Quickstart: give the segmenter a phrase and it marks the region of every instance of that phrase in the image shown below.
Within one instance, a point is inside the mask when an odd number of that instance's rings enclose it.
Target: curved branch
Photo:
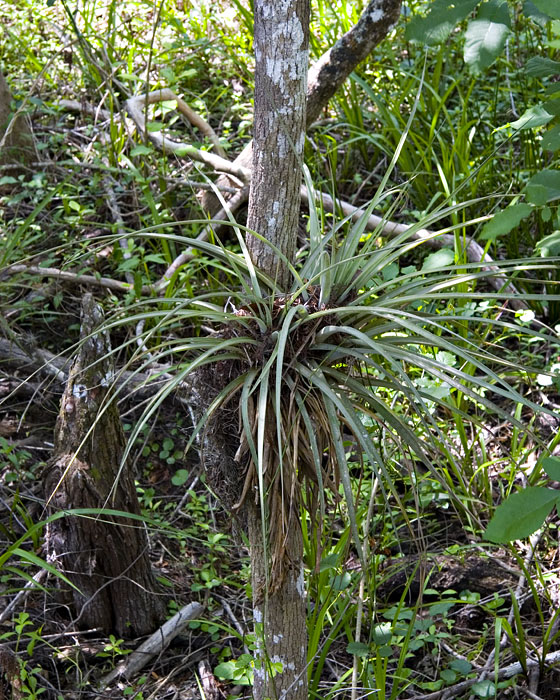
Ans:
[[[401,0],[371,0],[356,24],[329,49],[322,56],[310,69],[308,77],[307,106],[307,126],[311,125],[318,117],[320,113],[351,73],[393,29],[399,17],[401,4]]]
[[[189,144],[179,143],[168,138],[157,132],[151,132],[147,130],[145,110],[146,104],[151,104],[167,100],[180,100],[171,90],[163,89],[144,95],[132,97],[126,101],[126,108],[141,133],[152,141],[158,148],[175,154],[179,157],[187,157],[210,166],[216,171],[235,176],[245,182],[250,179],[250,172],[248,168],[239,164],[235,164],[223,157],[200,150]],[[183,106],[191,109],[181,100]]]

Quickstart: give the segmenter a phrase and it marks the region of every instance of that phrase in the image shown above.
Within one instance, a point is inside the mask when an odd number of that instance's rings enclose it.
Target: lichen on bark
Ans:
[[[283,0],[279,2],[256,2],[254,32],[255,58],[255,99],[253,155],[253,171],[249,201],[248,227],[263,237],[249,236],[248,245],[254,263],[278,281],[280,289],[289,282],[289,273],[284,260],[292,261],[295,253],[297,223],[299,215],[299,191],[302,174],[302,153],[304,144],[309,27],[309,9],[306,2]],[[280,256],[268,245],[267,241],[279,250]]]

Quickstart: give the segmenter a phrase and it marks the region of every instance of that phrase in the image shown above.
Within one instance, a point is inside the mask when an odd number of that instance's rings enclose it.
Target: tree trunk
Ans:
[[[113,380],[113,372],[108,333],[99,329],[103,319],[101,309],[94,301],[91,294],[86,294],[83,301],[81,334],[82,342],[79,354],[70,370],[55,430],[54,454],[45,471],[44,484],[50,511],[84,508],[108,509],[140,514],[133,475],[128,464],[120,469],[126,443],[116,403],[110,401],[109,388]],[[100,512],[99,516],[69,516],[49,524],[46,539],[49,558],[80,591],[73,590],[73,599],[78,625],[83,628],[98,628],[130,639],[150,633],[161,622],[165,606],[164,599],[157,591],[148,554],[148,541],[142,522]]]
[[[252,178],[249,199],[248,227],[262,236],[265,240],[250,236],[247,243],[254,263],[278,281],[280,287],[289,281],[288,268],[267,243],[273,243],[290,263],[294,259],[297,234],[305,125],[309,27],[309,2],[305,0],[278,3],[279,7],[272,0],[255,2],[254,32],[255,78]]]
[[[251,566],[253,601],[253,610],[258,653],[254,674],[253,696],[255,700],[271,699],[278,700],[308,700],[307,657],[307,616],[303,561],[303,542],[298,513],[291,513],[293,521],[286,539],[286,553],[289,563],[282,585],[272,593],[266,593],[267,569],[269,562],[264,552],[261,513],[257,505],[251,501],[246,506],[249,539],[251,550]]]
[[[302,171],[302,155],[304,141],[309,29],[309,1],[256,0],[254,5],[255,93],[253,172],[249,202],[248,227],[263,237],[249,236],[247,243],[254,263],[277,281],[280,289],[289,285],[290,275],[286,261],[292,262],[295,254]],[[267,585],[271,562],[268,554],[271,523],[261,521],[261,507],[249,498],[246,506],[251,554],[253,601],[259,656],[255,670],[254,697],[258,700],[269,698],[307,700],[307,649],[306,602],[303,575],[303,545],[297,498],[288,517],[289,526],[286,530],[284,544],[288,563],[281,583],[270,590]],[[259,465],[263,472],[273,473],[277,464]],[[265,462],[277,451],[265,448]],[[267,245],[268,241],[278,248],[280,257]],[[266,514],[268,504],[261,504]]]
[[[0,165],[23,165],[37,159],[37,155],[30,125],[25,114],[14,115],[12,109],[12,95],[4,76],[0,71]],[[18,173],[17,169],[10,174]]]
[[[351,73],[372,51],[375,47],[391,30],[399,18],[401,4],[401,0],[371,0],[363,12],[358,22],[331,47],[321,57],[309,70],[307,86],[307,100],[306,123],[308,127],[316,120],[331,98],[339,89]],[[250,168],[253,160],[253,142],[250,142],[234,161],[235,165],[245,168]],[[202,207],[212,215],[222,206],[212,192],[203,192],[201,199]],[[227,175],[221,175],[217,181],[218,186],[237,186]]]

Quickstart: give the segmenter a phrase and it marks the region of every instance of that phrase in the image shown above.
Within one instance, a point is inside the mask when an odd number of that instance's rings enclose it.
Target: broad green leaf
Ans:
[[[319,572],[321,572],[332,569],[337,567],[339,562],[339,555],[335,553],[332,553],[321,559],[319,566]]]
[[[392,647],[388,645],[382,645],[384,646],[380,646],[377,650],[377,656],[381,658],[388,658],[392,657],[394,652]]]
[[[553,127],[543,134],[541,145],[543,149],[554,152],[560,149],[560,125]]]
[[[161,254],[157,253],[159,254],[153,254],[145,255],[144,257],[144,261],[147,262],[153,262],[161,264],[165,264],[166,262],[165,258]],[[172,440],[171,442],[171,448],[173,445]],[[170,448],[165,448],[168,449],[172,449]],[[165,442],[164,440],[164,444],[165,446]]]
[[[372,634],[373,640],[376,645],[383,645],[387,644],[391,641],[392,635],[392,625],[390,622],[386,622],[375,625]]]
[[[472,686],[472,690],[477,697],[484,698],[496,698],[496,691],[494,683],[488,680],[483,680],[479,681]]]
[[[472,664],[465,659],[456,659],[450,663],[450,668],[460,674],[466,676],[472,669]]]
[[[467,28],[465,39],[464,57],[465,61],[470,67],[472,72],[477,73],[489,67],[503,50],[507,36],[510,30],[510,20],[508,6],[506,0],[491,0],[481,5],[476,19],[470,22]]]
[[[526,110],[518,120],[512,122],[507,125],[516,130],[525,130],[541,126],[547,124],[555,117],[547,111],[546,111],[542,105],[537,105]]]
[[[147,155],[153,153],[153,149],[145,145],[141,144],[133,148],[130,153],[131,156],[136,157],[134,156]]]
[[[556,19],[560,19],[560,4],[555,0],[532,0],[532,4],[541,12],[547,16]]]
[[[451,249],[444,248],[427,256],[422,267],[422,271],[431,272],[453,264],[455,258],[454,253]]]
[[[560,457],[549,457],[542,460],[542,468],[551,479],[555,481],[560,481]]]
[[[456,679],[457,675],[453,670],[447,669],[445,669],[441,671],[440,676],[446,683],[453,683]]]
[[[546,23],[550,19],[548,15],[540,11],[533,2],[527,0],[523,5],[523,14],[527,17],[529,17],[541,25]]]
[[[347,653],[360,657],[365,657],[369,656],[370,652],[369,648],[366,644],[359,642],[352,642],[348,644],[346,649]]]
[[[417,41],[430,45],[434,45],[444,42],[457,24],[468,17],[480,0],[464,0],[460,2],[451,2],[447,0],[436,0],[431,5],[429,13],[424,17],[418,15],[412,18],[407,27],[405,34],[407,40]]]
[[[186,469],[179,469],[173,476],[171,479],[172,483],[177,486],[181,486],[185,484],[188,479],[189,473]]]
[[[530,179],[525,188],[527,201],[537,205],[543,205],[560,198],[560,171],[550,170],[542,170]]]
[[[483,240],[487,240],[494,241],[501,236],[507,234],[519,225],[521,221],[529,216],[534,209],[530,206],[523,203],[520,203],[510,206],[496,214],[493,218],[484,225],[480,237]]]
[[[342,591],[346,589],[350,585],[351,581],[351,574],[347,571],[342,574],[338,575],[333,578],[332,585],[333,590],[338,591]]]
[[[527,61],[524,72],[530,77],[543,77],[560,74],[560,62],[544,57],[533,57]]]
[[[551,512],[559,493],[551,489],[540,487],[528,487],[512,495],[497,508],[484,534],[485,539],[497,543],[504,543],[530,536],[534,532],[541,527],[544,521]]]
[[[163,130],[164,126],[163,123],[159,122],[148,122],[146,126],[146,130],[149,132],[157,132]]]
[[[232,680],[236,669],[236,661],[227,661],[229,662],[224,662],[217,665],[214,670],[214,673],[218,678],[226,680]]]
[[[552,99],[543,103],[542,105],[546,112],[554,116],[560,116],[560,99]],[[556,83],[553,85],[557,85]]]

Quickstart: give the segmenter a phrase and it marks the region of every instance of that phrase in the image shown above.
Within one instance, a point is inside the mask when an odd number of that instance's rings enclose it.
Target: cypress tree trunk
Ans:
[[[255,97],[253,157],[253,172],[249,202],[248,227],[262,236],[266,241],[250,235],[247,242],[253,262],[277,281],[280,288],[285,287],[291,279],[286,264],[265,242],[272,242],[291,263],[295,254],[302,171],[302,156],[304,141],[309,29],[309,0],[254,0]],[[306,602],[303,575],[303,543],[297,503],[287,517],[289,526],[285,532],[287,566],[282,582],[272,590],[268,590],[266,573],[270,566],[270,559],[265,552],[263,538],[268,538],[271,523],[261,520],[261,508],[249,498],[246,506],[251,554],[253,601],[256,630],[260,645],[260,661],[255,670],[254,697],[258,700],[269,698],[307,700],[307,649]],[[260,467],[271,474],[279,465],[269,463]],[[265,448],[265,461],[271,461],[276,450]],[[281,671],[273,676],[271,664],[281,667]],[[266,504],[261,505],[266,515]]]
[[[15,118],[12,109],[12,96],[4,75],[0,71],[0,165],[15,164],[24,164],[37,159],[37,154],[31,129],[26,115],[20,114]],[[18,171],[11,170],[11,175]]]
[[[108,401],[113,372],[108,333],[99,329],[103,321],[101,309],[94,301],[91,294],[86,294],[83,301],[81,334],[82,342],[79,354],[70,370],[55,430],[54,454],[45,471],[44,486],[50,511],[83,508],[108,509],[140,514],[133,475],[128,464],[120,469],[126,443],[116,403]],[[80,591],[72,590],[76,623],[83,628],[99,628],[126,638],[133,638],[153,632],[162,620],[165,609],[164,598],[158,593],[148,554],[148,540],[141,521],[101,513],[93,516],[69,516],[49,523],[46,540],[49,558]]]

